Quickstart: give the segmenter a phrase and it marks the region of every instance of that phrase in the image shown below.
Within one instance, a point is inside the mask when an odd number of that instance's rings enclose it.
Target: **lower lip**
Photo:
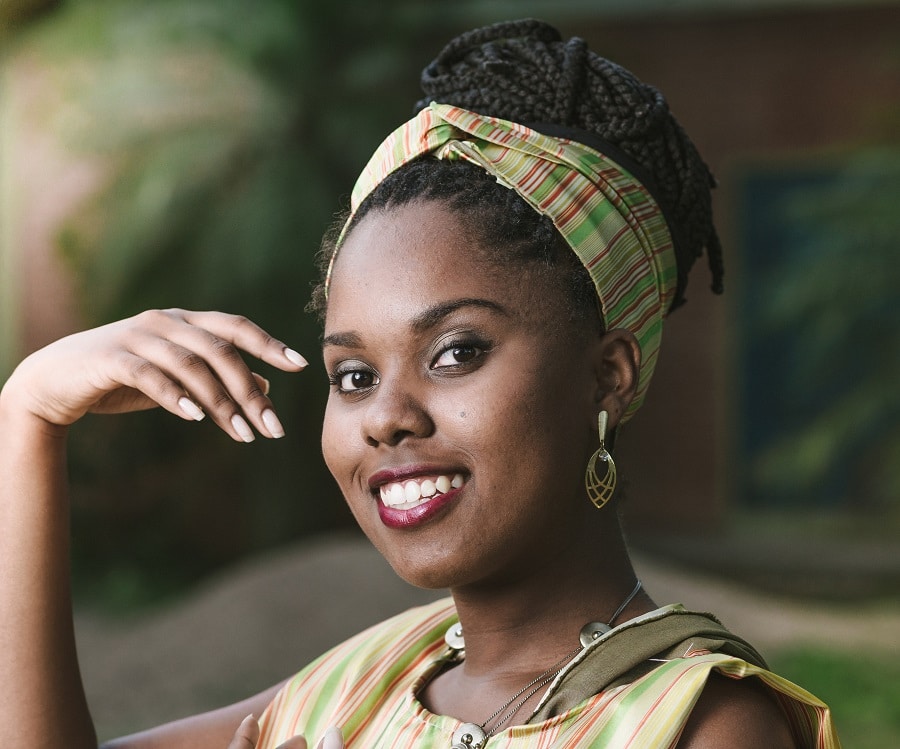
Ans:
[[[402,529],[414,528],[431,520],[459,497],[462,487],[437,495],[429,500],[412,508],[404,509],[389,507],[379,500],[376,499],[380,518],[383,524],[389,528]]]

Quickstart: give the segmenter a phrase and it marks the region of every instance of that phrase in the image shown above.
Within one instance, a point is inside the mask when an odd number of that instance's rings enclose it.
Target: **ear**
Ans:
[[[597,340],[594,368],[596,388],[594,420],[601,409],[609,413],[609,429],[617,425],[634,397],[636,392],[642,353],[636,337],[630,331],[623,329],[615,329],[607,332]]]

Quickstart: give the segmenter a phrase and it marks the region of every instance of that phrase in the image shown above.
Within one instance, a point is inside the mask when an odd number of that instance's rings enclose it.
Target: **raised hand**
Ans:
[[[281,370],[298,371],[307,366],[303,357],[244,317],[217,312],[196,312],[172,309],[148,311],[127,319],[63,338],[32,354],[19,365],[4,387],[4,398],[52,425],[67,426],[88,412],[121,413],[160,406],[185,420],[201,420],[206,414],[235,440],[250,442],[254,437],[251,426],[266,437],[283,437],[283,428],[266,394],[266,380],[250,371],[238,351],[243,351]]]

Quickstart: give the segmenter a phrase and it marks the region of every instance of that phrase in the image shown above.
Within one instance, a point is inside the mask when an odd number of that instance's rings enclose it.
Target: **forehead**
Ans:
[[[436,201],[427,201],[367,214],[347,236],[335,260],[329,293],[326,328],[351,324],[358,315],[400,315],[418,306],[452,298],[475,297],[500,300],[521,314],[529,314],[535,304],[552,305],[552,291],[537,273],[503,257],[503,248],[486,248],[454,213]]]

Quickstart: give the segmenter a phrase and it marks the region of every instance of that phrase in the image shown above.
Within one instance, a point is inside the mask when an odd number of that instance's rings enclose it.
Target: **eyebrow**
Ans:
[[[498,303],[489,300],[478,298],[462,298],[435,305],[425,310],[413,319],[410,326],[414,332],[419,333],[424,332],[438,324],[444,319],[455,312],[466,307],[477,307],[487,309],[505,316],[509,316],[508,310]]]
[[[362,348],[361,339],[359,335],[353,332],[343,332],[330,334],[324,337],[322,341],[322,346],[334,346],[346,348]]]
[[[423,333],[438,324],[447,317],[459,310],[468,307],[476,307],[490,310],[504,316],[509,316],[509,311],[500,304],[489,300],[478,298],[463,298],[434,305],[415,316],[410,324],[413,333]],[[354,332],[339,332],[326,335],[322,341],[322,347],[335,346],[347,348],[362,348],[362,341],[360,335]]]

